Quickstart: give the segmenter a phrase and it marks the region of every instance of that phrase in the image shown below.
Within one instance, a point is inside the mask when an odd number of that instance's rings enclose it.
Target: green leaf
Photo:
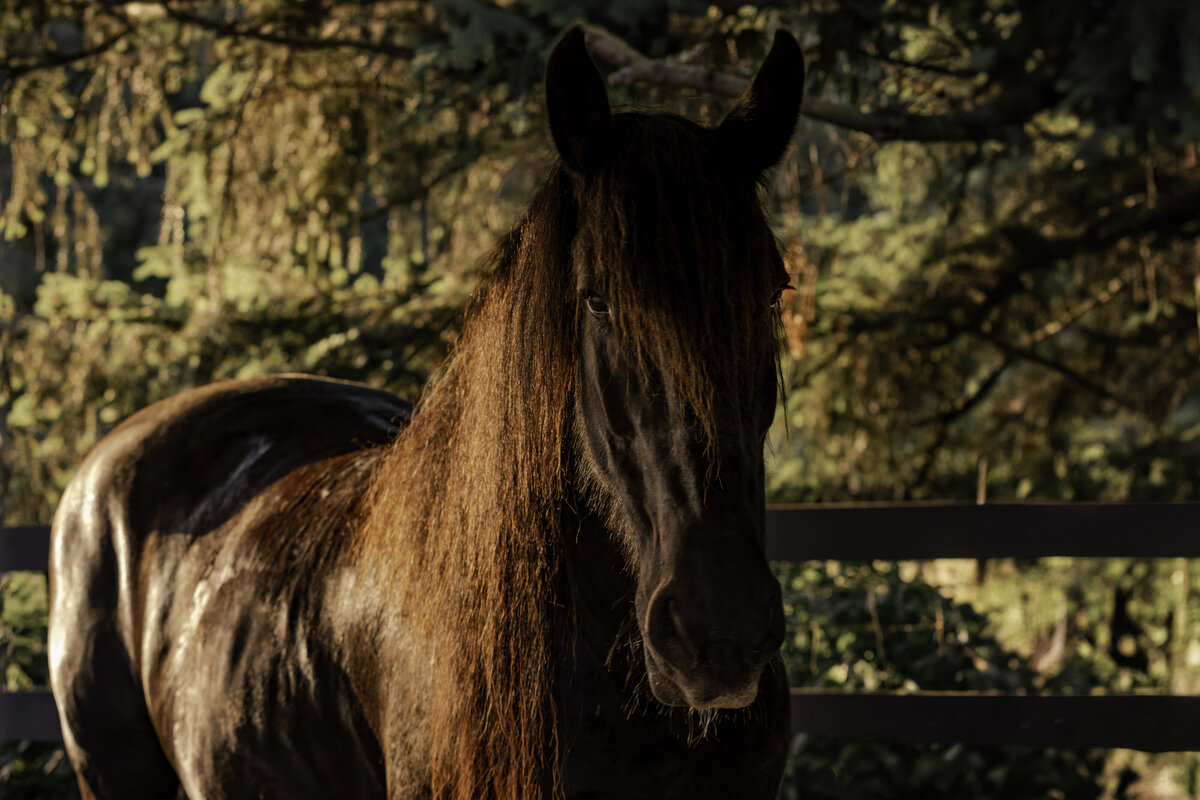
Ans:
[[[32,394],[26,393],[18,396],[14,401],[9,411],[6,423],[14,429],[23,429],[32,428],[36,421],[35,413],[36,405],[36,399]]]
[[[24,117],[18,117],[16,120],[17,131],[20,136],[32,139],[37,137],[38,133],[38,125],[29,119]]]
[[[178,127],[185,127],[205,119],[206,115],[206,110],[202,107],[191,107],[178,110],[173,115],[173,120]]]

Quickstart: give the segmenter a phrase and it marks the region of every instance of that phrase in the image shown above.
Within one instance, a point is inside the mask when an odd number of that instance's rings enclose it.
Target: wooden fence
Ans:
[[[1029,504],[770,507],[767,520],[768,554],[772,560],[920,560],[942,558],[1075,557],[1200,558],[1200,504]],[[1200,696],[1128,695],[1036,696],[964,692],[862,693],[796,690],[791,694],[794,731],[919,742],[954,742],[1076,748],[1119,747],[1153,752],[1200,750]],[[26,739],[52,741],[62,738],[52,697],[45,691],[0,693],[0,740]],[[45,570],[48,554],[47,527],[0,528],[0,571]]]

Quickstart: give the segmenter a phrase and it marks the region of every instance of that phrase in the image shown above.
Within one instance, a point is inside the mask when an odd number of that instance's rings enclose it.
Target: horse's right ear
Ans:
[[[588,52],[582,27],[575,26],[568,30],[555,47],[548,60],[546,74],[547,108],[552,135],[563,163],[569,170],[578,174],[587,174],[598,168],[607,152],[611,121],[611,113],[604,80]]]
[[[717,130],[730,149],[755,176],[778,162],[782,157],[792,137],[802,104],[805,72],[804,57],[794,37],[782,29],[775,34],[772,46],[752,84],[738,100]]]

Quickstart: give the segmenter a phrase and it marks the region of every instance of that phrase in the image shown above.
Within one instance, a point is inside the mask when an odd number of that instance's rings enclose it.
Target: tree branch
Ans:
[[[74,53],[55,53],[40,59],[21,62],[16,59],[0,59],[0,70],[8,74],[0,73],[0,89],[8,81],[36,71],[67,66],[106,52],[131,33],[134,29],[128,26],[93,47],[84,49]]]
[[[840,127],[865,133],[880,141],[902,140],[932,142],[941,141],[985,141],[1000,138],[1014,125],[1023,122],[1038,110],[1052,104],[1054,98],[1052,86],[1034,82],[977,110],[937,115],[913,115],[902,109],[882,109],[873,113],[864,113],[850,107],[805,96],[801,112],[804,116]],[[619,68],[608,76],[609,84],[619,86],[646,83],[681,88],[692,88],[728,97],[737,97],[749,84],[749,80],[711,69],[664,60],[650,59],[607,31],[589,25],[587,29],[587,42],[591,51]]]
[[[164,1],[158,4],[169,18],[180,23],[197,27],[224,38],[245,38],[302,50],[351,49],[381,54],[407,60],[415,57],[416,51],[410,47],[384,42],[337,37],[317,38],[271,33],[259,27],[243,26],[195,14]]]
[[[998,384],[1000,378],[1012,363],[1010,355],[1005,352],[997,364],[983,380],[974,392],[961,394],[950,406],[935,414],[918,421],[919,426],[934,424],[934,434],[921,456],[917,473],[911,485],[906,488],[906,499],[911,499],[911,489],[925,485],[940,452],[945,443],[950,426],[984,400]]]
[[[925,425],[936,422],[941,425],[949,425],[970,411],[986,398],[997,384],[1000,378],[1012,363],[1011,355],[1004,353],[997,364],[989,372],[979,384],[975,391],[961,394],[947,407],[940,411],[919,421],[918,424]]]
[[[1037,329],[1022,336],[1015,345],[1019,348],[1028,348],[1060,333],[1097,307],[1111,301],[1127,284],[1137,267],[1130,267],[1107,281],[1101,286],[1090,291],[1083,301],[1076,303],[1063,315],[1047,322]]]
[[[1024,348],[1013,344],[995,335],[978,331],[970,331],[970,333],[993,345],[1008,357],[1017,358],[1043,367],[1058,374],[1098,397],[1111,401],[1126,410],[1142,416],[1146,415],[1145,410],[1102,385],[1091,380],[1072,368],[1038,353],[1031,347]]]
[[[977,70],[959,69],[932,64],[915,62],[880,53],[859,49],[861,54],[898,67],[925,71],[956,78],[969,79],[977,77],[981,73]]]

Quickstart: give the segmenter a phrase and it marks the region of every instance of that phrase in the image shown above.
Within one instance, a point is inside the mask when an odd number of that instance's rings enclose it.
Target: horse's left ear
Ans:
[[[576,26],[567,31],[555,47],[547,61],[546,76],[547,108],[552,135],[564,165],[577,174],[587,174],[599,167],[607,151],[610,129],[611,113],[604,80],[588,52],[582,27]]]
[[[725,144],[756,175],[780,161],[792,137],[802,103],[805,73],[803,53],[791,33],[779,29],[775,35],[772,46],[752,84],[741,96],[719,127],[718,132]]]

